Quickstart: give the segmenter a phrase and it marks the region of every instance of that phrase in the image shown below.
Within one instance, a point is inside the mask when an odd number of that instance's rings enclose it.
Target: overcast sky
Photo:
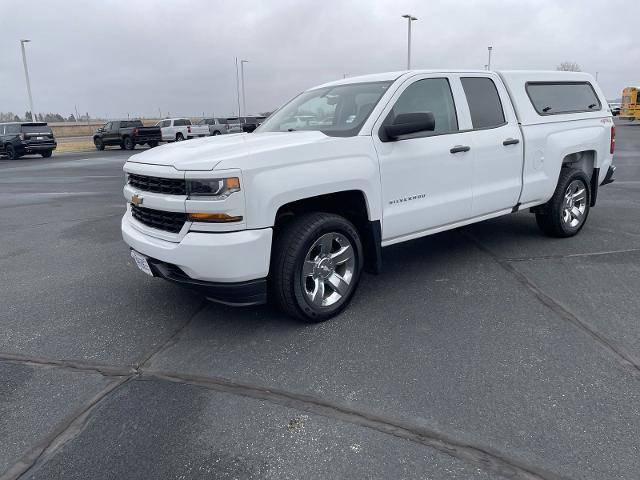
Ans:
[[[12,111],[23,115],[28,104],[18,39],[31,38],[27,51],[35,111],[71,114],[76,104],[80,112],[102,117],[157,116],[159,108],[163,115],[231,115],[237,108],[234,57],[249,59],[244,69],[248,113],[272,110],[303,89],[344,76],[404,69],[406,60],[406,21],[399,16],[408,12],[420,18],[413,26],[413,68],[482,68],[487,62],[487,45],[493,45],[493,69],[554,69],[562,60],[577,61],[585,72],[599,72],[599,81],[609,99],[618,97],[624,86],[640,84],[640,42],[633,28],[624,28],[626,10],[632,23],[640,12],[627,0],[419,0],[377,0],[355,1],[311,0],[224,0],[44,1],[0,0],[0,111]]]

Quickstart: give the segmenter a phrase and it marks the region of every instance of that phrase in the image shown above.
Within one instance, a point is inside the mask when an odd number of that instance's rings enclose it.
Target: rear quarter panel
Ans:
[[[610,133],[613,122],[610,118],[596,118],[571,121],[522,125],[525,147],[523,178],[523,190],[521,196],[520,203],[524,204],[533,203],[544,203],[552,196],[556,186],[564,158],[573,153],[585,151],[594,151],[594,166],[600,169],[599,183],[603,180],[607,170],[612,161],[612,156],[609,152],[610,146]]]

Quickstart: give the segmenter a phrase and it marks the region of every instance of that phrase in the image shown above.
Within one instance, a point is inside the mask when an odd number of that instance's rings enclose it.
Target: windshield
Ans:
[[[393,81],[338,85],[316,89],[305,92],[298,96],[265,120],[255,132],[280,132],[304,130],[316,130],[330,136],[352,136],[356,135],[382,96]]]

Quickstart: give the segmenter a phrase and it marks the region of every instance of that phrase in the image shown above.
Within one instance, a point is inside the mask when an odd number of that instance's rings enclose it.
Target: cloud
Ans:
[[[31,2],[0,0],[0,59],[0,111],[25,112],[27,100],[18,39],[31,38],[27,51],[36,112],[72,113],[75,107],[94,116],[121,117],[128,115],[157,116],[159,110],[174,115],[231,115],[237,110],[235,56],[250,60],[245,66],[247,106],[250,113],[273,109],[302,90],[343,76],[403,69],[406,61],[406,22],[399,15],[410,12],[419,18],[413,29],[413,68],[484,68],[488,45],[493,45],[493,66],[497,69],[552,69],[563,60],[577,61],[585,71],[599,72],[600,83],[609,97],[618,97],[623,87],[640,83],[637,67],[640,63],[640,45],[626,29],[620,28],[620,15],[628,5],[625,1],[587,2],[578,0],[378,1],[247,0],[240,2],[192,0],[188,1],[63,1]]]

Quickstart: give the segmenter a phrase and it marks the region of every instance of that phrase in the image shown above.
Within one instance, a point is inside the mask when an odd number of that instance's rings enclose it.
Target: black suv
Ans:
[[[56,148],[57,144],[51,129],[46,123],[40,122],[24,122],[22,123],[14,122],[12,123],[0,123],[0,155],[5,155],[12,159],[17,159],[24,155],[33,154],[39,154],[45,158],[51,157],[52,153]]]

